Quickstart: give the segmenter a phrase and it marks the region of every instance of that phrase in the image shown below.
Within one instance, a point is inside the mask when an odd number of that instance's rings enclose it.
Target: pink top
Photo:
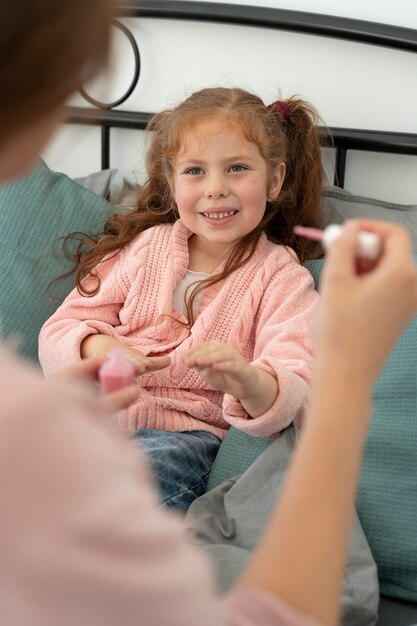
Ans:
[[[38,373],[3,353],[0,358],[0,624],[20,626],[209,626],[314,626],[313,622],[299,615],[266,593],[246,589],[236,590],[220,601],[214,594],[211,572],[202,554],[187,543],[185,530],[180,518],[157,507],[157,499],[145,460],[131,448],[109,419],[99,411],[89,389],[55,380],[42,381]]]
[[[147,354],[169,351],[172,363],[169,368],[142,376],[140,380],[144,392],[132,407],[120,413],[120,425],[123,430],[150,428],[161,430],[205,430],[222,438],[230,424],[250,434],[267,437],[277,433],[295,419],[300,422],[303,416],[311,377],[312,349],[312,327],[317,295],[310,273],[300,265],[293,252],[270,242],[263,234],[250,261],[223,281],[205,290],[201,303],[199,316],[190,331],[168,316],[185,317],[172,308],[173,293],[188,269],[188,230],[179,219],[175,224],[151,228],[140,235],[117,255],[97,266],[102,281],[99,293],[93,297],[82,297],[75,288],[42,329],[39,342],[39,358],[46,375],[80,359],[80,343],[89,334],[102,333],[115,337]],[[256,366],[276,376],[279,386],[277,399],[267,412],[255,419],[250,418],[239,402],[231,396],[214,390],[194,371],[181,364],[181,355],[193,345],[210,340],[222,341],[229,344]]]

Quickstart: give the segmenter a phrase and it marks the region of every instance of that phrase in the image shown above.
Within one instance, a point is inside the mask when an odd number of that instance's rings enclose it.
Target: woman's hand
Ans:
[[[412,253],[411,240],[406,230],[398,225],[372,220],[353,220],[348,222],[342,234],[331,247],[323,274],[321,289],[322,301],[319,309],[317,357],[319,365],[326,362],[329,367],[349,368],[349,372],[356,377],[360,377],[371,386],[400,334],[417,310],[417,272]],[[359,265],[355,255],[358,231],[376,232],[382,239],[382,251],[379,259],[366,267]]]
[[[86,337],[81,344],[81,356],[84,358],[94,358],[99,357],[104,359],[108,358],[111,351],[115,348],[121,348],[126,358],[134,364],[135,368],[135,374],[138,376],[147,372],[159,370],[169,366],[170,360],[169,356],[153,357],[146,357],[142,352],[123,343],[117,339],[106,335],[94,334]]]
[[[52,375],[47,380],[59,377],[63,379],[72,379],[90,382],[98,387],[98,374],[100,366],[105,362],[106,357],[100,357],[88,358],[76,363],[71,366]],[[140,388],[138,384],[132,384],[109,394],[98,399],[99,404],[106,409],[110,411],[116,412],[128,407],[136,401],[140,394]]]

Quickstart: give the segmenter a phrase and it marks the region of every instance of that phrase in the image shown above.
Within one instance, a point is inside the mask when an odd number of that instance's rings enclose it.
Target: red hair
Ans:
[[[151,119],[147,127],[152,134],[146,160],[148,179],[138,191],[135,207],[131,211],[114,215],[106,223],[104,233],[98,240],[87,236],[81,240],[77,256],[77,287],[82,295],[93,295],[99,291],[100,281],[94,269],[103,258],[116,253],[140,233],[151,227],[166,223],[174,223],[178,216],[168,181],[173,169],[173,160],[180,150],[185,132],[192,132],[193,126],[208,118],[220,118],[234,124],[247,140],[258,146],[271,174],[282,161],[286,162],[286,176],[281,190],[276,200],[267,203],[264,217],[258,226],[235,245],[229,255],[222,274],[198,283],[187,303],[189,326],[193,323],[192,305],[197,293],[207,286],[223,279],[250,259],[262,232],[272,241],[293,248],[302,262],[315,256],[316,242],[296,237],[293,232],[294,225],[319,226],[319,214],[325,178],[321,159],[320,142],[317,130],[318,116],[311,104],[295,97],[285,100],[288,115],[283,116],[272,107],[266,107],[260,98],[244,90],[236,88],[208,88],[196,92],[176,107],[157,114]],[[83,287],[83,279],[89,274],[95,276],[96,282],[90,291]]]

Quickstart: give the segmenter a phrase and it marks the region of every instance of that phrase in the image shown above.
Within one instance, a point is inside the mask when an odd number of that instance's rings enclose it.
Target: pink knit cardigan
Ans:
[[[262,234],[251,260],[223,281],[205,290],[201,304],[199,316],[190,330],[177,323],[171,316],[184,320],[183,316],[172,308],[173,292],[188,268],[188,243],[189,231],[179,219],[174,225],[163,225],[149,229],[138,236],[117,255],[100,263],[97,269],[101,282],[99,293],[92,297],[82,297],[75,288],[40,331],[39,358],[46,375],[80,359],[80,344],[87,335],[98,333],[110,335],[147,354],[170,351],[171,364],[167,369],[141,376],[143,391],[139,400],[132,406],[118,414],[122,430],[145,428],[175,431],[204,430],[222,438],[230,425],[257,436],[270,437],[282,430],[295,418],[299,423],[303,417],[311,374],[312,352],[312,324],[317,298],[311,275],[299,263],[292,251],[272,243]],[[210,388],[197,373],[181,364],[181,355],[193,345],[210,340],[225,342],[240,352],[249,362],[275,376],[279,385],[279,394],[270,409],[256,419],[250,418],[236,398]]]

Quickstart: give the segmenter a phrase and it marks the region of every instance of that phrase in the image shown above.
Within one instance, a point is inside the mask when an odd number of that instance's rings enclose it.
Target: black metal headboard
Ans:
[[[417,30],[360,20],[273,8],[244,5],[174,0],[126,0],[118,3],[117,17],[159,18],[240,25],[304,33],[386,47],[413,53],[417,53]],[[82,95],[97,108],[67,107],[68,123],[101,125],[101,165],[103,169],[110,167],[110,128],[144,129],[152,113],[148,112],[133,112],[113,109],[124,103],[137,86],[140,74],[140,52],[134,37],[125,25],[115,19],[114,25],[124,33],[131,43],[135,58],[135,68],[130,87],[124,95],[115,102],[109,103],[98,102],[82,91]],[[385,132],[331,127],[330,129],[336,149],[335,183],[343,188],[345,175],[346,155],[348,149],[417,155],[417,134]]]

